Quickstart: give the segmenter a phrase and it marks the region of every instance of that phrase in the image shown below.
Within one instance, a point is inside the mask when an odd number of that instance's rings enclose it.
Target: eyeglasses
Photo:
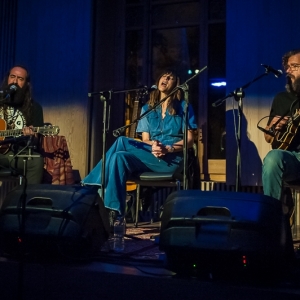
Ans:
[[[291,65],[287,65],[285,66],[285,70],[286,72],[289,68],[291,71],[298,71],[299,67],[300,69],[300,64],[292,64]]]

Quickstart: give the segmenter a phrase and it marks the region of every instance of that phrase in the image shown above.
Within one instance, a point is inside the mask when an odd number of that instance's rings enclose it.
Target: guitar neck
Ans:
[[[23,135],[23,133],[22,129],[13,129],[9,130],[0,130],[0,137],[16,137],[22,135]],[[38,133],[43,132],[44,128],[45,127],[34,127],[32,128],[31,128],[34,133]]]

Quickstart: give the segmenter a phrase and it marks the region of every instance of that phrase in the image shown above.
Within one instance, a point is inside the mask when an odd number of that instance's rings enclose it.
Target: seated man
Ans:
[[[292,212],[293,206],[290,189],[284,188],[284,182],[296,181],[300,179],[300,137],[298,128],[299,124],[300,96],[300,49],[287,52],[283,57],[282,61],[287,77],[286,91],[281,92],[274,97],[271,109],[268,124],[265,129],[265,140],[272,145],[273,150],[268,153],[264,159],[263,166],[263,184],[264,194],[286,202],[284,208],[289,215]]]
[[[38,139],[34,134],[33,127],[40,127],[44,125],[42,107],[31,98],[31,89],[29,73],[25,67],[17,65],[10,69],[10,70],[4,79],[1,88],[2,93],[0,95],[0,125],[3,124],[1,130],[8,130],[21,129],[24,136],[30,136],[30,139],[8,145],[2,144],[0,150],[0,167],[11,168],[16,173],[22,175],[24,174],[24,164],[23,157],[14,157],[18,152],[28,144],[30,146],[38,144]],[[44,160],[42,156],[34,157],[27,161],[27,167],[26,176],[28,184],[38,184],[42,182]],[[28,154],[28,150],[25,149],[21,154],[24,155]],[[32,151],[31,155],[38,155],[37,152]]]

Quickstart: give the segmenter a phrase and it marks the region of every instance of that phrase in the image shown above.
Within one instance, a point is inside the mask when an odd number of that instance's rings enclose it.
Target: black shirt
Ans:
[[[298,131],[298,127],[300,119],[299,115],[295,116],[296,110],[300,108],[300,101],[295,94],[290,93],[286,91],[277,94],[274,98],[272,105],[268,122],[268,126],[273,118],[273,117],[278,116],[285,116],[294,117],[287,123],[291,125],[290,129],[292,133],[288,134],[290,142],[290,147],[289,145],[288,150],[296,150],[300,144],[300,135]]]
[[[32,124],[27,124],[29,125],[33,125],[35,127],[40,127],[44,126],[43,111],[42,106],[38,103],[34,101],[33,100],[32,107]]]

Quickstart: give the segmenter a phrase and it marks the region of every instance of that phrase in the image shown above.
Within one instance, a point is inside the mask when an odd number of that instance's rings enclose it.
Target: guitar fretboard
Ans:
[[[56,126],[48,126],[44,127],[35,127],[31,128],[34,133],[39,133],[43,135],[55,135],[59,133],[59,128]],[[23,135],[23,133],[22,129],[12,129],[8,130],[0,130],[0,137],[16,137],[22,135]]]

